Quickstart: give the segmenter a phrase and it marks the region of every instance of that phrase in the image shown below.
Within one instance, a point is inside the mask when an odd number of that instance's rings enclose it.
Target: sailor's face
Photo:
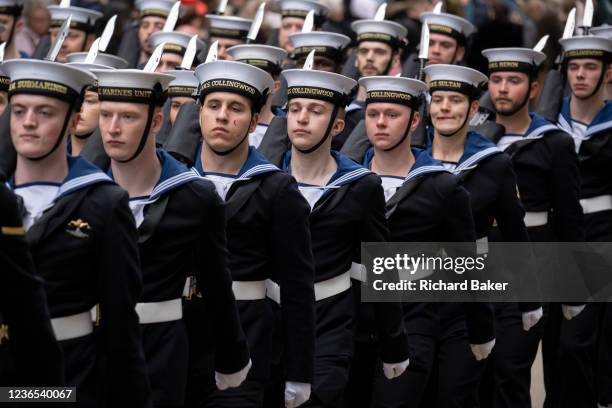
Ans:
[[[8,102],[8,94],[9,93],[0,91],[0,116],[3,114],[7,106]]]
[[[603,62],[595,59],[571,59],[567,65],[567,76],[572,95],[579,99],[589,98],[594,93],[602,74]]]
[[[529,84],[529,79],[528,74],[516,72],[495,72],[490,75],[488,86],[489,94],[497,112],[501,114],[513,112],[522,104],[530,91]]]
[[[278,30],[278,35],[279,47],[285,49],[289,53],[293,52],[294,48],[292,43],[289,38],[290,35],[301,32],[305,20],[297,17],[284,17],[281,21],[281,25]]]
[[[418,111],[415,114],[411,125],[409,123],[411,108],[399,104],[389,103],[371,103],[367,105],[365,115],[365,124],[368,137],[371,143],[376,149],[383,150],[391,148],[397,144],[403,137],[409,125],[414,129],[418,123]]]
[[[202,135],[207,144],[216,151],[225,151],[233,148],[243,140],[247,141],[246,135],[254,130],[260,114],[252,114],[250,100],[243,96],[237,94],[225,92],[214,92],[207,95],[203,102],[200,113],[200,124],[202,131]]]
[[[182,56],[174,53],[166,52],[162,56],[158,65],[155,71],[159,73],[164,73],[171,70],[176,70],[181,64],[182,60]]]
[[[75,133],[77,135],[85,135],[91,133],[98,127],[100,106],[97,92],[87,91],[85,95]]]
[[[288,106],[287,122],[288,134],[291,143],[301,150],[305,150],[310,148],[317,144],[323,137],[330,121],[333,110],[333,105],[329,102],[305,98],[294,98],[289,101]],[[332,137],[340,133],[344,127],[344,120],[337,117],[331,131]],[[331,138],[329,138],[327,143],[331,143]]]
[[[174,125],[177,116],[180,109],[184,104],[189,103],[193,103],[195,99],[188,97],[182,97],[176,96],[178,97],[174,97],[171,99],[170,120],[171,124]]]
[[[70,29],[67,36],[62,44],[60,51],[56,59],[57,62],[66,62],[67,60],[66,56],[71,53],[87,51],[87,34],[83,31],[75,29]],[[55,41],[59,32],[59,28],[52,28],[50,31],[51,44]]]
[[[388,70],[395,61],[391,61],[398,58],[393,52],[392,48],[387,44],[376,41],[362,41],[358,47],[356,61],[356,66],[358,69],[361,77],[366,77],[380,75],[386,75]]]
[[[11,138],[17,152],[21,156],[33,158],[47,154],[55,145],[62,129],[68,112],[68,103],[50,97],[35,95],[18,94],[11,97],[11,116],[10,120]],[[67,131],[73,131],[76,120],[71,120]],[[57,151],[65,152],[65,137]]]
[[[431,95],[430,113],[433,126],[435,130],[442,134],[452,133],[457,132],[466,121],[466,115],[474,114],[471,108],[469,113],[470,103],[469,98],[465,95],[457,92],[447,91],[436,91]]]
[[[153,51],[152,50],[148,40],[151,34],[161,31],[163,28],[166,20],[164,18],[153,16],[148,16],[141,19],[139,26],[138,34],[140,49],[144,51],[149,54]]]
[[[11,15],[5,14],[0,14],[0,25],[4,26],[5,30],[1,33],[0,34],[0,42],[4,43],[8,41],[11,29],[15,21],[15,17]]]
[[[108,156],[112,159],[118,161],[128,160],[137,150],[142,136],[145,129],[148,116],[148,109],[146,105],[133,103],[101,101],[100,106],[99,125],[105,150]],[[156,133],[159,129],[161,122],[161,110],[156,108],[149,135],[146,144],[154,144],[155,140],[151,135]]]
[[[436,33],[431,33],[429,42],[428,65],[439,64],[454,64],[463,58],[463,47],[459,47],[457,40],[449,36]]]
[[[220,60],[232,60],[233,58],[228,54],[226,50],[236,45],[239,45],[244,43],[242,40],[216,37],[211,37],[211,43],[218,40],[217,59]]]

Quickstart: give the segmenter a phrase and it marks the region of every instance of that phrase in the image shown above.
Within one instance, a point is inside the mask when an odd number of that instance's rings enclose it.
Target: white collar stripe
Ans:
[[[455,170],[459,171],[463,170],[472,165],[489,156],[503,151],[496,147],[490,147],[479,152],[473,155],[464,162],[457,166]]]
[[[151,200],[161,195],[165,192],[177,186],[185,183],[189,181],[194,180],[200,179],[201,178],[188,171],[174,176],[166,180],[155,187],[151,194]]]
[[[434,166],[423,166],[409,172],[404,181],[407,181],[417,176],[424,174],[436,172],[447,172],[449,171],[442,166],[432,165]]]
[[[112,182],[112,179],[103,173],[96,173],[84,176],[77,177],[61,185],[58,193],[58,197],[86,186],[98,182],[103,181],[107,181]]]
[[[545,132],[551,130],[559,130],[558,126],[556,126],[552,124],[546,124],[535,129],[527,135],[524,137],[530,139],[539,138],[543,137]]]
[[[360,169],[355,170],[348,173],[340,177],[329,184],[328,186],[332,186],[339,185],[345,182],[345,181],[349,181],[359,176],[372,173],[370,171],[364,168],[360,168]]]
[[[585,140],[594,134],[612,127],[612,120],[605,122],[588,128],[585,136]]]

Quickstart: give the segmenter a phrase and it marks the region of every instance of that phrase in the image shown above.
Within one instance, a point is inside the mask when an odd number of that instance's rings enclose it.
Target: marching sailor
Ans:
[[[372,76],[358,80],[366,92],[365,124],[371,147],[364,151],[362,157],[363,164],[381,177],[386,199],[386,214],[392,242],[475,242],[475,233],[469,198],[460,178],[452,174],[431,157],[428,151],[411,148],[411,134],[417,129],[420,120],[419,107],[423,100],[428,85],[418,80],[385,76]],[[355,366],[351,373],[351,394],[353,405],[365,400],[371,407],[420,407],[426,389],[434,359],[438,335],[439,318],[438,313],[439,303],[403,303],[404,322],[410,347],[410,366],[398,379],[388,380],[382,376],[380,370],[372,371],[379,357],[377,341],[371,336],[375,323],[367,320],[370,315],[363,313],[357,329]]]
[[[149,37],[149,42],[154,49],[163,43],[165,44],[164,51],[158,66],[156,72],[165,73],[172,70],[176,70],[180,68],[183,61],[190,42],[193,36],[185,33],[173,31],[171,32],[156,32]],[[197,52],[205,48],[204,43],[196,37],[196,57],[192,57],[192,66],[188,68],[184,67],[182,68],[190,70],[199,64],[197,57]]]
[[[493,142],[510,156],[516,173],[520,198],[526,212],[524,220],[531,242],[584,242],[584,231],[582,211],[579,203],[580,193],[580,177],[577,158],[572,138],[556,126],[537,114],[529,112],[529,101],[535,97],[539,89],[537,79],[539,68],[546,57],[542,52],[525,48],[498,48],[485,50],[481,53],[488,59],[489,77],[488,90],[496,112],[496,122],[504,126],[506,134]],[[543,315],[543,309],[537,304],[495,303],[497,341],[490,366],[493,372],[482,385],[482,404],[494,407],[531,407],[531,370],[545,326],[537,323]],[[556,309],[550,313],[560,313],[560,305],[550,305]],[[552,335],[558,337],[558,332]]]
[[[209,24],[210,43],[218,41],[218,50],[217,59],[221,60],[232,59],[226,51],[230,47],[237,45],[244,44],[252,24],[253,20],[240,17],[208,14],[206,18]]]
[[[287,52],[281,48],[266,45],[252,44],[246,45],[237,45],[232,47],[227,50],[228,55],[234,60],[246,63],[262,69],[270,74],[274,81],[274,86],[268,95],[265,103],[261,110],[256,128],[249,136],[249,145],[259,148],[268,131],[273,120],[281,121],[286,123],[285,119],[280,117],[276,117],[272,109],[272,101],[273,97],[279,90],[281,86],[280,80],[281,66],[286,57]],[[284,129],[287,128],[285,123]]]
[[[340,73],[346,58],[346,51],[351,41],[349,37],[338,33],[317,31],[311,32],[302,32],[293,34],[289,37],[294,48],[290,56],[291,60],[295,62],[296,66],[302,67],[306,59],[312,50],[317,50],[314,59],[313,69],[322,71]]]
[[[308,406],[319,407],[340,406],[348,381],[352,352],[356,297],[351,289],[351,277],[358,286],[364,279],[358,264],[361,242],[387,242],[388,231],[384,214],[384,196],[379,177],[330,148],[332,139],[342,131],[344,124],[344,112],[357,81],[335,73],[312,70],[314,50],[307,59],[304,69],[285,70],[283,74],[288,82],[288,105],[287,128],[292,147],[284,156],[282,165],[284,170],[298,181],[300,191],[310,205],[310,223],[315,271],[316,324],[315,373],[312,398]],[[401,308],[399,303],[379,303],[374,308],[380,329],[381,355],[385,377],[392,378],[401,375],[408,365],[406,334],[401,319]]]
[[[227,251],[225,242],[224,205],[216,193],[212,184],[202,179],[164,151],[155,149],[155,134],[159,131],[162,121],[161,106],[165,103],[167,85],[173,78],[169,75],[151,72],[154,68],[149,71],[123,70],[92,70],[98,79],[98,89],[100,101],[100,129],[106,152],[111,159],[110,175],[130,196],[129,204],[138,228],[138,240],[143,281],[143,290],[136,308],[139,318],[145,356],[155,406],[183,407],[187,378],[189,351],[187,334],[182,317],[182,295],[187,277],[196,275],[199,289],[213,313],[216,353],[218,387],[238,386],[250,368],[249,355],[245,337],[240,326],[227,265]],[[203,315],[199,324],[204,325],[206,321]],[[202,268],[203,259],[207,264]]]
[[[70,134],[70,138],[67,145],[69,155],[78,156],[81,152],[98,126],[99,118],[99,102],[96,84],[86,89],[85,94],[78,121],[77,126],[74,132]],[[121,69],[127,67],[127,62],[121,58],[110,54],[98,53],[91,64],[84,63],[88,53],[83,52],[81,53],[72,53],[67,56],[67,65],[86,70],[91,71],[91,69]]]
[[[443,64],[447,64],[452,65],[460,63],[465,57],[468,38],[476,31],[476,27],[470,22],[464,18],[447,13],[426,12],[421,14],[420,20],[423,24],[427,24],[429,31],[428,65]]]
[[[0,184],[0,263],[2,267],[0,290],[0,382],[3,386],[61,386],[65,385],[62,355],[51,326],[49,312],[42,280],[34,273],[34,264],[27,244],[24,238],[25,232],[20,214],[20,210],[17,198],[4,184]]]
[[[270,377],[271,363],[282,350],[284,364],[285,402],[289,407],[295,407],[308,400],[313,379],[314,341],[314,307],[313,266],[308,217],[309,206],[299,193],[295,180],[270,163],[253,147],[249,146],[248,137],[257,124],[260,111],[274,85],[273,79],[267,72],[251,65],[234,61],[208,61],[197,68],[195,73],[200,83],[200,124],[203,141],[195,166],[197,173],[214,183],[217,191],[226,204],[226,213],[228,248],[230,253],[229,266],[233,280],[233,287],[243,327],[249,344],[253,367],[244,383],[236,389],[209,392],[201,385],[211,383],[210,370],[206,369],[209,352],[205,346],[207,334],[190,327],[191,348],[197,351],[192,359],[190,404],[232,407],[263,407],[264,388]],[[187,301],[188,307],[194,310],[200,307],[201,299],[196,295]],[[282,339],[279,344],[273,343],[273,330],[279,330],[274,336]]]
[[[169,119],[172,126],[174,126],[180,108],[184,105],[190,103],[195,103],[197,99],[199,82],[195,76],[194,71],[186,70],[173,70],[165,72],[175,78],[169,84],[167,92],[170,103],[170,112]]]
[[[63,23],[71,16],[70,30],[63,43],[56,60],[63,63],[67,61],[67,55],[71,53],[83,52],[89,49],[95,39],[96,22],[104,15],[100,12],[84,8],[72,6],[64,7],[60,5],[52,5],[47,7],[51,17],[51,22],[49,30],[51,43],[54,44],[59,33]]]
[[[295,46],[290,37],[293,34],[302,32],[303,27],[306,17],[311,10],[314,11],[313,28],[316,30],[320,28],[325,21],[328,9],[323,3],[315,0],[280,0],[281,16],[281,23],[278,29],[277,38],[272,37],[269,44],[277,46],[287,51],[289,57],[294,51]]]
[[[371,76],[378,76],[389,75],[391,69],[399,63],[402,51],[406,43],[407,28],[393,21],[372,19],[374,20],[357,20],[350,25],[357,37],[357,46],[355,64],[359,72],[359,77],[363,78]],[[341,134],[333,140],[333,148],[339,150],[357,124],[364,119],[365,89],[360,85],[356,97],[346,109],[345,127]]]
[[[563,68],[571,94],[563,100],[557,124],[573,137],[575,150],[578,154],[581,180],[580,202],[584,216],[585,236],[587,241],[612,241],[612,182],[607,175],[612,163],[612,102],[606,100],[606,84],[612,79],[612,39],[596,36],[578,36],[559,40],[563,50]],[[599,332],[603,329],[600,320],[609,304],[603,303],[589,303],[585,305],[565,306],[563,312],[566,319],[561,324],[559,369],[554,373],[557,386],[547,390],[547,403],[549,394],[552,401],[565,406],[579,407],[594,406],[599,398],[596,391],[597,373],[609,368],[604,366],[598,367],[600,363],[596,357]],[[609,382],[607,387],[600,388],[599,402],[610,404],[611,398]],[[612,352],[609,344],[602,344],[602,351],[609,356]],[[606,341],[604,336],[599,341]]]
[[[66,383],[77,387],[77,406],[94,406],[102,400],[109,406],[127,405],[137,407],[149,406],[150,392],[135,306],[141,290],[142,280],[139,266],[136,229],[128,204],[128,196],[107,175],[81,157],[66,156],[66,135],[75,130],[84,89],[94,84],[95,77],[82,70],[50,61],[12,60],[4,63],[2,68],[11,79],[9,94],[11,105],[11,137],[17,153],[17,165],[9,186],[24,202],[23,225],[37,271],[44,281],[52,326],[63,353]],[[90,311],[96,309],[99,323],[95,337]]]
[[[135,2],[135,6],[139,13],[136,26],[127,30],[123,36],[117,55],[125,59],[129,64],[132,69],[145,64],[149,59],[154,48],[149,44],[149,37],[154,33],[162,30],[176,0],[139,0]]]
[[[529,241],[523,220],[524,212],[516,192],[516,179],[510,158],[485,137],[468,129],[468,123],[479,108],[480,87],[488,80],[484,74],[470,68],[454,65],[436,64],[425,67],[425,72],[429,79],[431,99],[429,107],[432,125],[427,148],[431,155],[450,171],[460,176],[469,193],[477,240],[477,254],[482,255],[488,252],[488,236],[496,221],[504,241],[515,242]],[[478,403],[478,387],[485,365],[483,361],[490,353],[495,343],[493,308],[485,303],[474,303],[466,305],[471,309],[467,321],[467,336],[464,340],[465,345],[452,354],[445,352],[443,344],[439,353],[438,401],[443,400],[443,406],[472,406]],[[462,319],[453,303],[441,305],[442,330],[450,330],[456,322]],[[462,372],[462,379],[458,379],[452,372]]]

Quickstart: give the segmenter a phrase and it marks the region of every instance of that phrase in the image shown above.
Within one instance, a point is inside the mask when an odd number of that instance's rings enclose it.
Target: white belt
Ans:
[[[526,212],[524,218],[524,222],[526,227],[534,227],[546,225],[548,222],[548,211],[542,211],[540,212]]]
[[[337,276],[324,281],[321,281],[314,284],[315,301],[318,301],[337,295],[351,288],[351,279],[350,270]],[[276,283],[268,279],[266,282],[267,296],[278,304],[280,305],[280,286]]]
[[[182,317],[182,307],[181,298],[166,301],[145,303],[137,303],[135,309],[139,317],[140,324],[145,324],[165,322],[180,320]]]
[[[265,279],[260,281],[234,281],[232,284],[232,289],[236,300],[258,300],[266,298],[266,283]]]
[[[485,236],[476,240],[476,251],[477,255],[483,255],[488,253],[488,237]]]
[[[86,311],[81,313],[69,316],[51,319],[51,324],[57,341],[61,341],[68,340],[85,336],[93,332],[93,326],[90,311]]]
[[[360,281],[364,283],[367,282],[367,275],[365,265],[353,262],[352,262],[350,270],[349,268],[350,277],[356,280]]]
[[[608,210],[612,210],[612,195],[604,195],[600,196],[594,197],[579,200],[583,210],[583,214],[589,214]]]

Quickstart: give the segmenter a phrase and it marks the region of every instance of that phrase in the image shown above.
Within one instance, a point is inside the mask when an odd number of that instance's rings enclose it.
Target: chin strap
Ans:
[[[529,75],[528,88],[525,96],[523,100],[518,107],[515,108],[508,112],[495,112],[499,114],[499,115],[507,117],[512,116],[518,112],[529,102],[530,96],[531,86],[533,82],[533,79],[531,75]]]
[[[464,128],[468,121],[469,116],[469,112],[471,108],[471,103],[474,102],[470,99],[468,107],[465,118],[463,122],[459,128],[456,131],[448,133],[443,133],[439,131],[437,132],[441,135],[447,137],[451,137],[455,135],[461,131]]]
[[[586,100],[590,98],[596,94],[600,89],[604,79],[605,75],[606,72],[608,68],[608,64],[604,63],[603,63],[598,81],[593,91],[588,96],[581,98],[577,96],[576,97],[582,100]]]
[[[251,115],[249,121],[249,127],[246,132],[243,138],[233,147],[228,150],[224,151],[219,151],[214,149],[207,143],[206,143],[212,152],[220,156],[226,156],[235,151],[238,147],[242,145],[242,144],[250,134],[250,124],[252,120],[254,115],[254,111],[251,111]]]
[[[336,119],[339,108],[339,104],[335,104],[327,128],[324,135],[320,141],[312,147],[307,149],[302,149],[296,148],[299,152],[303,154],[307,154],[311,153],[315,151],[324,144],[329,137],[334,123]]]
[[[409,134],[412,123],[414,116],[414,112],[416,111],[412,107],[411,111],[406,129],[402,137],[396,144],[389,148],[382,150],[387,152],[391,151],[395,149],[404,143]]]
[[[156,97],[152,96],[150,100],[148,105],[147,122],[144,131],[142,135],[138,146],[135,152],[129,159],[123,160],[116,160],[120,163],[127,163],[133,160],[141,153],[145,146],[152,124],[153,116],[156,105]],[[155,95],[155,93],[152,94]]]
[[[26,158],[32,161],[38,161],[42,160],[46,158],[55,152],[60,145],[63,139],[69,124],[74,109],[77,104],[77,100],[73,100],[70,104],[60,133],[57,138],[56,142],[51,150],[45,154],[37,157],[31,158]]]
[[[89,138],[95,132],[93,131],[80,135],[76,134],[74,136],[78,139],[84,140]]]

